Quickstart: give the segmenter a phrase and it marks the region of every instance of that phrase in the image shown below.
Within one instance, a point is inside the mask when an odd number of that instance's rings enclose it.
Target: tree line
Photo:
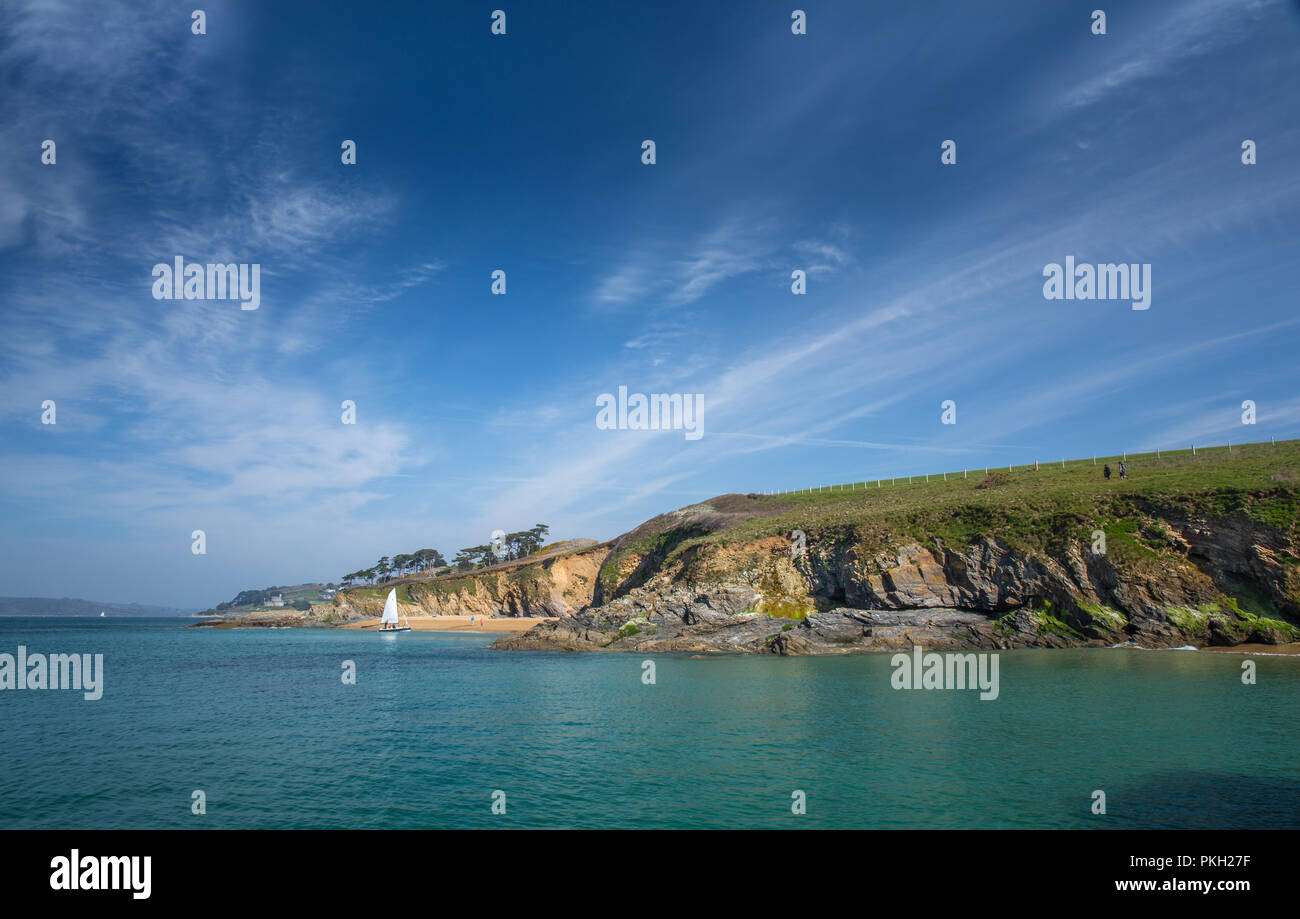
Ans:
[[[550,528],[544,524],[538,524],[530,529],[503,535],[495,539],[489,544],[464,548],[459,551],[453,562],[457,570],[462,571],[485,567],[506,561],[522,559],[537,552],[543,547],[545,538]]]
[[[412,573],[418,573],[448,566],[441,553],[435,549],[421,549],[412,553],[381,557],[374,566],[358,570],[342,576],[341,581],[345,587],[358,583],[376,584]]]
[[[442,568],[464,571],[524,558],[541,550],[550,528],[543,523],[526,530],[502,535],[485,545],[464,548],[459,551],[452,563],[448,563],[437,549],[422,549],[413,553],[382,557],[375,565],[342,576],[341,581],[345,588],[360,583],[374,585],[411,574],[417,574]]]

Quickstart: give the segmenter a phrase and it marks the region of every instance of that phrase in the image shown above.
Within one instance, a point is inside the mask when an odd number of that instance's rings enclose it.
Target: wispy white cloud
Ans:
[[[643,240],[633,252],[621,254],[614,268],[598,280],[592,298],[597,305],[619,305],[649,301],[678,307],[698,301],[719,284],[758,270],[774,246],[769,222],[762,221],[752,224],[737,218],[727,218],[709,231],[682,242],[670,239]]]
[[[829,242],[810,240],[802,240],[795,243],[793,247],[798,253],[816,259],[806,269],[811,273],[825,273],[833,271],[846,265],[851,261],[850,256],[838,246]]]
[[[1107,35],[1088,46],[1094,58],[1084,70],[1088,75],[1068,88],[1061,98],[1061,105],[1068,110],[1094,105],[1123,91],[1138,87],[1145,81],[1168,74],[1172,69],[1192,67],[1202,57],[1247,37],[1258,25],[1258,19],[1268,8],[1278,6],[1278,0],[1184,0],[1164,7],[1159,14],[1146,15],[1136,10],[1112,10]],[[1138,17],[1147,21],[1139,23],[1132,21]]]
[[[1273,436],[1288,438],[1300,432],[1300,397],[1257,403],[1254,425],[1243,424],[1241,400],[1230,393],[1216,400],[1199,400],[1193,405],[1165,406],[1160,426],[1143,436],[1141,449],[1184,449],[1192,445],[1202,446],[1219,445],[1229,442],[1240,443],[1263,440]]]

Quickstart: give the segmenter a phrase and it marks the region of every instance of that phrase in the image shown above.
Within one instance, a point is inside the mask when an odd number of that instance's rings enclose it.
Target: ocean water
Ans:
[[[494,827],[805,828],[1251,828],[1300,826],[1299,658],[1257,656],[1257,685],[1241,684],[1241,656],[1206,652],[1096,650],[1000,652],[1000,698],[981,702],[976,691],[894,691],[889,655],[819,658],[654,656],[657,683],[643,685],[641,655],[493,652],[483,636],[310,630],[196,630],[174,620],[0,619],[0,652],[103,653],[104,696],[95,702],[69,691],[0,691],[0,828],[490,828]],[[1107,814],[1091,814],[1093,790],[1106,792]],[[195,789],[206,793],[206,815],[190,813]],[[341,681],[344,660],[356,663],[356,685]],[[795,791],[806,794],[807,814],[791,813]],[[495,791],[505,794],[505,814],[491,812]]]

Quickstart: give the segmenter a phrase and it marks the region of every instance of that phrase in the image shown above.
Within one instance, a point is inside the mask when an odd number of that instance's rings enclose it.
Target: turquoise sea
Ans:
[[[332,630],[197,630],[188,621],[0,618],[0,653],[103,653],[105,694],[96,702],[69,691],[0,691],[0,828],[502,828],[507,827],[772,828],[1252,828],[1300,826],[1300,658],[1257,656],[1258,684],[1242,685],[1240,655],[1205,652],[1110,650],[1000,652],[1000,698],[982,702],[975,691],[893,690],[889,655],[819,658],[655,656],[656,684],[643,684],[641,655],[493,652],[486,637],[411,633],[394,636]],[[1091,814],[1093,790],[1106,792],[1107,814]],[[190,813],[195,789],[206,794],[206,815]],[[343,661],[355,662],[356,685],[342,683]],[[806,793],[807,814],[791,813],[796,790]],[[505,792],[505,814],[492,813],[493,792]]]

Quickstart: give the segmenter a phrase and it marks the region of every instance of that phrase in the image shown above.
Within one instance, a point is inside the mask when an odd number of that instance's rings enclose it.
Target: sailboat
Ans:
[[[391,590],[386,600],[381,620],[380,631],[385,632],[399,632],[411,630],[409,624],[402,625],[399,621],[399,614],[395,588]]]

